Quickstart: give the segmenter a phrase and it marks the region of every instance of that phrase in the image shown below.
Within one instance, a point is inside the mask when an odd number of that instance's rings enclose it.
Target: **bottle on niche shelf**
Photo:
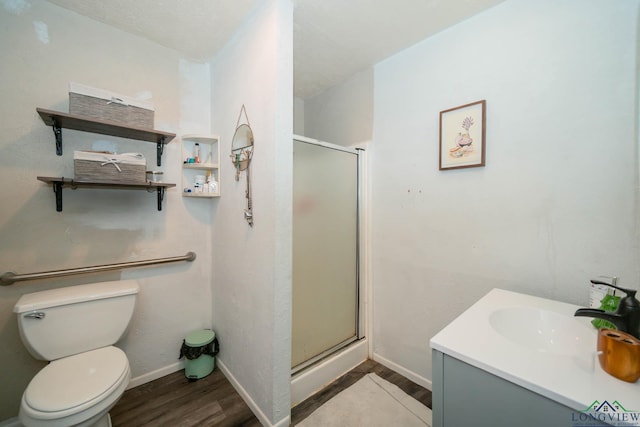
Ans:
[[[200,158],[201,154],[200,145],[199,143],[195,143],[194,147],[194,151],[193,156],[195,160],[195,163],[200,163]]]
[[[214,179],[213,174],[212,176],[211,171],[207,171],[207,176],[205,188],[208,193],[217,193],[218,191],[218,184]]]

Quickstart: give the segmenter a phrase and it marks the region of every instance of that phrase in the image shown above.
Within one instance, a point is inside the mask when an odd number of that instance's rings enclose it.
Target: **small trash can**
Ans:
[[[215,357],[219,351],[219,344],[214,332],[211,330],[199,330],[189,333],[183,341],[180,351],[180,355],[179,359],[185,358],[185,376],[190,379],[200,379],[205,377],[213,371],[215,366]]]

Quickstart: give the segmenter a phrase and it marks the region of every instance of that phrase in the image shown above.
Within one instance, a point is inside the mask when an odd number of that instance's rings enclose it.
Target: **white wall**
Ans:
[[[357,74],[341,84],[329,89],[318,95],[304,101],[304,136],[345,146],[355,145],[371,140],[373,123],[373,88],[374,80],[373,69],[368,69]]]
[[[293,133],[296,135],[304,135],[304,122],[305,118],[304,114],[305,102],[302,98],[294,97],[293,103],[294,107],[293,120],[294,125],[293,126]]]
[[[145,382],[157,370],[175,366],[182,337],[191,330],[211,326],[211,238],[212,202],[205,200],[182,199],[180,188],[180,138],[166,146],[162,167],[166,181],[178,183],[178,187],[168,190],[161,213],[157,211],[155,194],[128,190],[63,190],[63,212],[56,212],[52,188],[36,180],[36,175],[73,177],[73,150],[109,147],[120,152],[143,152],[149,167],[155,169],[155,145],[117,138],[63,130],[64,156],[56,157],[52,130],[44,124],[35,111],[36,107],[68,111],[68,82],[74,81],[128,95],[151,94],[156,109],[155,128],[180,134],[210,129],[209,65],[193,64],[184,60],[178,53],[80,16],[43,1],[3,2],[0,8],[0,50],[2,54],[0,73],[0,176],[2,182],[0,210],[0,272],[11,271],[25,273],[181,255],[194,250],[198,257],[195,262],[39,282],[27,282],[0,289],[0,420],[16,416],[21,395],[28,382],[43,364],[32,359],[20,342],[13,306],[21,294],[66,285],[124,278],[139,278],[141,288],[135,316],[127,339],[120,344],[130,359],[133,377]],[[10,9],[9,5],[24,5],[25,9]]]
[[[214,253],[213,322],[220,338],[219,364],[240,391],[264,424],[288,425],[290,408],[291,311],[291,196],[293,107],[292,23],[293,9],[290,0],[265,0],[249,17],[231,41],[211,63],[212,85],[212,127],[221,134],[223,166],[220,183],[225,192],[216,207],[213,225]],[[244,104],[256,139],[251,167],[254,225],[251,229],[244,219],[246,181],[244,172],[239,183],[234,180],[234,171],[228,156],[231,151],[231,141],[242,105]]]
[[[374,345],[376,355],[405,369],[428,384],[431,378],[430,338],[494,286],[578,304],[587,305],[589,279],[602,275],[618,275],[622,286],[637,288],[640,277],[638,219],[637,52],[638,2],[634,0],[609,1],[601,0],[510,0],[432,37],[375,66],[374,138],[369,150],[372,166]],[[438,171],[439,111],[483,99],[487,99],[486,168]]]

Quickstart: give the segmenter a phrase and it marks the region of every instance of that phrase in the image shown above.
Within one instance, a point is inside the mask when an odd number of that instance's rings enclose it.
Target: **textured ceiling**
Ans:
[[[313,96],[388,57],[438,32],[503,1],[498,0],[293,0],[296,7],[294,16],[294,86],[296,95],[305,98]]]
[[[50,2],[90,18],[120,29],[146,38],[164,46],[180,51],[191,59],[203,62],[210,59],[223,47],[251,9],[257,4],[260,0],[47,0]]]
[[[423,39],[503,1],[497,0],[293,0],[295,5],[294,20],[294,94],[302,98],[312,97],[401,50]],[[49,0],[50,2],[106,24],[149,39],[167,47],[180,51],[192,60],[209,61],[229,39],[248,13],[258,4],[261,0]]]

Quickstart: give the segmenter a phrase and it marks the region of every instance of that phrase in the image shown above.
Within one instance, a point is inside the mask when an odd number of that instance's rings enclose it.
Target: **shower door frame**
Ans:
[[[365,321],[366,317],[363,309],[364,305],[364,293],[362,292],[361,267],[363,263],[361,247],[361,238],[362,234],[361,229],[363,223],[361,219],[362,211],[364,159],[364,149],[346,147],[298,135],[294,135],[292,140],[299,142],[356,155],[356,257],[356,268],[355,272],[356,280],[356,301],[355,328],[356,334],[348,339],[343,341],[311,358],[291,368],[291,375],[293,376],[302,372],[308,368],[329,357],[352,344],[360,341],[366,338],[365,334],[366,328]]]

